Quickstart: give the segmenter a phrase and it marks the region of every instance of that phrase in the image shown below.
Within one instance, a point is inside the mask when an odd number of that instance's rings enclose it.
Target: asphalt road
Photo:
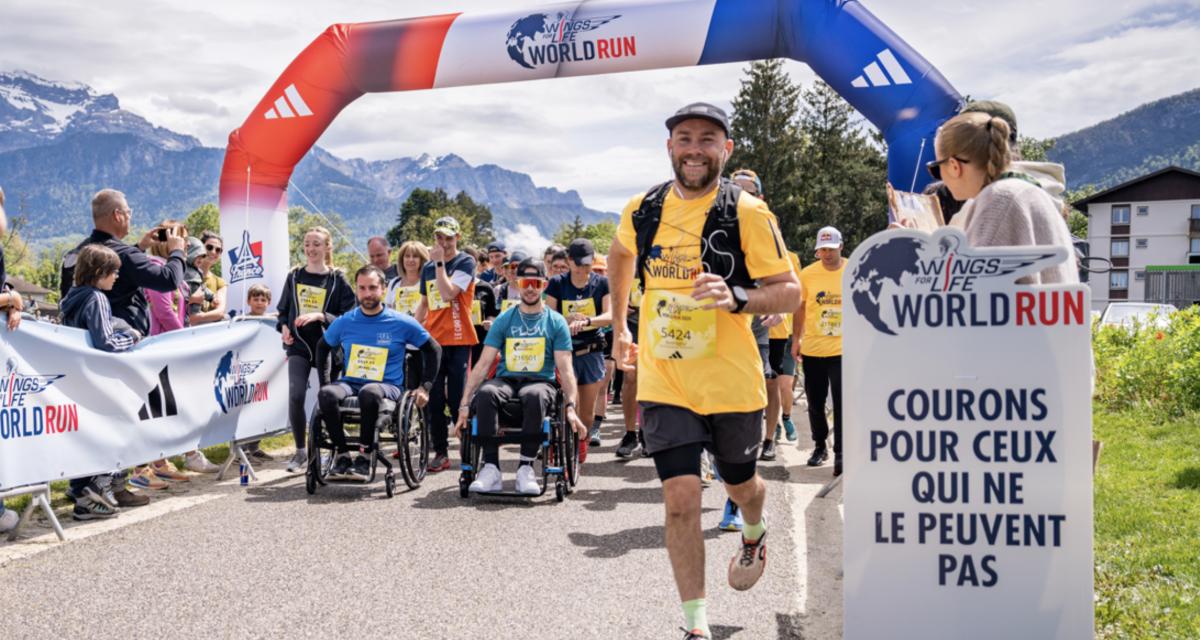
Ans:
[[[591,452],[577,492],[560,505],[551,494],[532,500],[460,499],[456,470],[430,476],[421,488],[386,499],[381,485],[325,487],[308,497],[301,476],[286,476],[279,461],[263,469],[263,482],[243,490],[235,484],[212,486],[203,498],[123,524],[135,511],[104,524],[108,530],[96,533],[97,523],[72,528],[68,543],[16,543],[16,557],[0,567],[0,592],[6,595],[4,638],[100,638],[123,637],[302,638],[365,637],[482,639],[571,638],[680,638],[681,615],[665,549],[660,486],[649,458],[620,463],[613,454],[621,430],[619,421],[606,423],[604,446]],[[841,627],[841,519],[837,491],[825,500],[813,496],[830,477],[830,466],[813,470],[802,465],[808,451],[784,444],[779,460],[759,466],[768,486],[769,563],[763,580],[750,592],[734,592],[725,582],[727,562],[737,549],[737,536],[717,530],[725,495],[719,484],[703,492],[710,619],[717,639],[837,638]],[[502,451],[507,484],[512,482],[515,450]],[[74,533],[91,528],[95,534],[79,539]]]

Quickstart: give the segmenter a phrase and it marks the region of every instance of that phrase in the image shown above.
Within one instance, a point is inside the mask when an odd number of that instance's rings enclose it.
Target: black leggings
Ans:
[[[554,387],[550,382],[522,381],[512,379],[496,378],[487,381],[480,387],[474,399],[474,407],[484,462],[499,465],[499,439],[490,437],[497,433],[501,408],[511,400],[519,398],[522,412],[522,426],[521,457],[522,463],[535,460],[541,445],[541,438],[535,436],[541,433],[543,420],[548,414],[555,397]]]
[[[701,457],[704,453],[704,443],[696,442],[664,450],[652,455],[661,482],[672,478],[687,475],[701,476]],[[756,459],[743,463],[734,463],[724,462],[714,457],[714,462],[723,482],[729,485],[739,485],[754,477],[756,470]]]
[[[825,357],[803,356],[801,362],[808,405],[808,413],[812,437],[817,448],[824,448],[829,435],[829,427],[825,412],[827,393],[832,392],[834,425],[833,426],[833,450],[836,455],[842,453],[842,398],[841,375],[841,356]]]
[[[360,430],[360,444],[364,453],[369,454],[374,450],[377,423],[382,399],[398,400],[401,395],[400,390],[392,385],[384,383],[368,383],[360,388],[357,393],[361,417]],[[334,383],[322,387],[318,395],[318,400],[325,425],[337,453],[345,453],[350,450],[347,444],[344,427],[339,408],[340,402],[355,393],[346,383]]]
[[[312,368],[312,362],[308,357],[300,355],[291,355],[287,358],[289,387],[288,396],[288,419],[293,435],[296,447],[302,450],[306,445],[306,435],[307,421],[305,403],[308,387],[309,374]]]

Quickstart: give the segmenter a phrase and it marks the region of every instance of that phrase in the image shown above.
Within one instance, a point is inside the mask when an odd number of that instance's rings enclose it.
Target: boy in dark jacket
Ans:
[[[131,349],[143,336],[122,320],[114,318],[105,292],[110,291],[118,278],[121,260],[114,251],[101,244],[83,246],[78,255],[74,271],[74,285],[60,304],[63,325],[87,330],[95,348],[108,352],[120,352]],[[73,516],[77,521],[111,517],[116,514],[119,504],[134,506],[149,503],[149,498],[132,493],[125,485],[122,474],[119,487],[113,490],[111,475],[71,479],[68,495],[76,501]]]

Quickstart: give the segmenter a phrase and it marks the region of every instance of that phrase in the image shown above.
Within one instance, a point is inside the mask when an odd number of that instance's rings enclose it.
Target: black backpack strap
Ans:
[[[742,191],[740,187],[728,179],[722,178],[719,187],[717,197],[706,219],[702,234],[703,239],[702,260],[705,271],[722,276],[730,286],[740,286],[744,288],[754,288],[754,282],[748,272],[745,255],[740,240],[740,225],[738,217],[738,204]]]
[[[666,197],[673,185],[673,181],[669,181],[653,188],[646,193],[639,207],[632,215],[632,221],[636,236],[636,273],[642,289],[645,289],[645,269],[652,247],[653,242],[661,222],[663,205]]]

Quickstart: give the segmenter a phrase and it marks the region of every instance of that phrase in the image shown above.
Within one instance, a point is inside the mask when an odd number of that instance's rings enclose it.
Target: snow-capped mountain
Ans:
[[[131,133],[165,150],[181,151],[201,146],[196,138],[153,126],[142,117],[121,109],[118,99],[113,94],[100,94],[80,83],[51,81],[24,71],[0,72],[0,135],[0,152],[42,145],[64,136],[79,132],[102,133]]]
[[[196,138],[157,127],[136,114],[121,109],[116,95],[98,93],[84,84],[47,80],[25,72],[0,72],[0,183],[9,198],[9,215],[23,215],[29,222],[22,234],[32,240],[86,232],[88,201],[97,189],[108,186],[125,191],[143,224],[166,217],[180,217],[199,205],[216,201],[223,149],[204,147]],[[455,154],[375,161],[340,158],[316,146],[295,168],[288,202],[342,215],[357,244],[394,226],[400,205],[415,188],[443,189],[453,197],[461,191],[491,207],[496,230],[516,230],[519,224],[535,226],[544,236],[551,236],[563,222],[571,222],[577,215],[586,223],[612,219],[612,215],[586,208],[577,192],[536,186],[530,176],[493,165],[474,166]]]

